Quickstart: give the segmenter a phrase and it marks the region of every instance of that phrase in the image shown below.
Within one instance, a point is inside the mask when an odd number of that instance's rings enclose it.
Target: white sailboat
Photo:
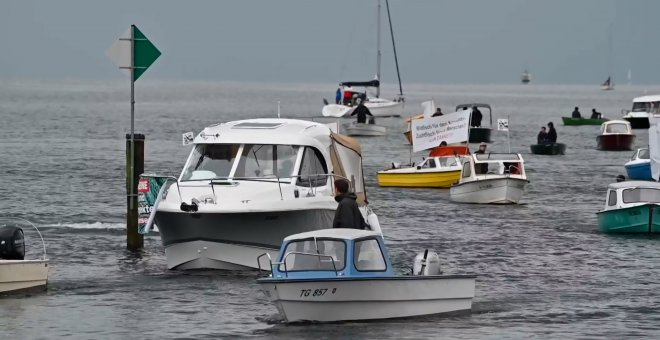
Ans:
[[[340,100],[333,103],[329,103],[324,99],[325,104],[322,109],[322,115],[326,117],[345,117],[350,116],[355,106],[355,100],[360,97],[364,102],[364,104],[375,117],[401,116],[404,105],[404,100],[393,32],[388,0],[386,2],[387,12],[394,55],[399,87],[399,96],[393,100],[380,98],[381,60],[381,1],[378,0],[377,7],[377,69],[375,79],[368,81],[349,81],[340,83],[341,96]],[[374,97],[368,95],[367,90],[373,88],[376,92]]]

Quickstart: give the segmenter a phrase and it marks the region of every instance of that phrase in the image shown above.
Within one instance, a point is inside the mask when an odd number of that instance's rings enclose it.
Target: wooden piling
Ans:
[[[142,134],[134,134],[134,149],[131,148],[131,135],[126,133],[126,181],[127,203],[127,249],[134,251],[142,249],[144,245],[143,235],[138,233],[138,209],[137,190],[139,177],[144,171],[144,146],[145,136]],[[133,166],[131,166],[131,150],[133,150],[134,158]]]

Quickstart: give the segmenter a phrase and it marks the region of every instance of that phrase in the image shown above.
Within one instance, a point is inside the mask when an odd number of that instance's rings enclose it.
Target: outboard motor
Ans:
[[[419,276],[438,275],[442,274],[440,267],[440,260],[439,256],[436,252],[427,250],[423,253],[418,253],[414,260],[413,271],[413,275]]]
[[[0,228],[0,259],[11,260],[23,260],[25,257],[25,247],[23,230],[21,228],[12,226],[4,226]]]

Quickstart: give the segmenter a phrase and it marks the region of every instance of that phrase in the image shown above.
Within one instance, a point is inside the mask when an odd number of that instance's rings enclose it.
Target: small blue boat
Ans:
[[[268,257],[271,273],[268,277],[258,279],[257,282],[285,320],[289,322],[312,321],[326,322],[399,318],[470,310],[475,293],[475,275],[441,275],[437,253],[427,251],[416,256],[412,275],[396,275],[381,233],[374,231],[351,229],[325,229],[293,235],[285,238],[277,258],[277,262],[273,262],[267,253],[258,258],[259,265]]]
[[[631,180],[653,180],[651,170],[649,148],[640,148],[635,151],[631,160],[624,165],[627,173],[627,177]]]

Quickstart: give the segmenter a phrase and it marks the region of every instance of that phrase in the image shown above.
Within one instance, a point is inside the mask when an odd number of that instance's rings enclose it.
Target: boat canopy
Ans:
[[[367,237],[374,236],[382,236],[376,231],[355,229],[339,228],[334,228],[330,229],[324,229],[300,233],[288,236],[283,241],[288,241],[301,239],[318,238],[339,239],[346,240],[350,240]]]
[[[630,122],[622,120],[609,120],[611,121],[604,122],[601,126],[601,133],[606,135],[609,134],[631,134],[631,126]]]
[[[490,105],[489,104],[479,103],[467,103],[469,104],[465,104],[457,105],[455,110],[458,111],[465,107],[471,108],[472,107],[482,108],[486,108],[490,111],[492,111],[492,109]]]
[[[340,83],[340,86],[353,87],[355,86],[360,87],[379,87],[381,82],[377,79],[373,79],[375,80],[367,81],[349,81]]]
[[[474,154],[476,161],[482,162],[486,162],[490,161],[494,162],[507,161],[523,161],[519,154],[511,153],[487,153],[485,154]]]
[[[660,182],[644,181],[624,181],[622,182],[613,183],[609,184],[608,188],[613,190],[631,188],[643,188],[660,189]]]
[[[432,149],[428,157],[439,157],[448,156],[465,155],[469,155],[470,153],[469,147],[466,145],[459,146],[451,146],[437,147]]]

